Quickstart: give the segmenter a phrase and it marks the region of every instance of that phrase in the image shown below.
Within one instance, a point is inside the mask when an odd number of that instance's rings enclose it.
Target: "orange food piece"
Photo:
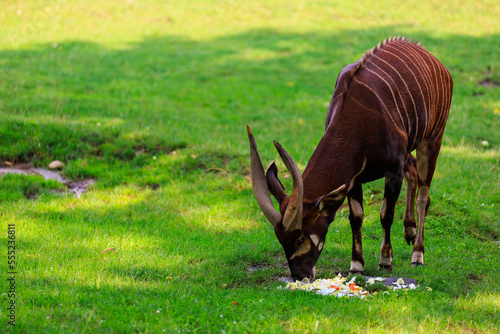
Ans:
[[[338,291],[340,288],[337,286],[333,285],[332,284],[330,288],[332,288]]]
[[[349,286],[350,290],[356,290],[357,288],[356,284],[355,283],[351,283]]]

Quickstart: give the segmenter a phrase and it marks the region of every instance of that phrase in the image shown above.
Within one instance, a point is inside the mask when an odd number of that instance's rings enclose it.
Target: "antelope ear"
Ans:
[[[325,216],[330,216],[334,214],[342,204],[346,196],[347,191],[346,190],[346,185],[343,185],[338,188],[330,193],[322,197],[317,200],[317,205],[319,214]]]
[[[277,176],[278,174],[278,170],[276,165],[274,161],[272,161],[267,168],[266,173],[266,178],[269,190],[276,199],[280,206],[286,196],[288,196],[284,189],[284,188]]]

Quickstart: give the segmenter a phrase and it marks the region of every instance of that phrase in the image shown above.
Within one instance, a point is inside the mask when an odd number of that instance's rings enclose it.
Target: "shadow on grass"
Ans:
[[[0,101],[0,109],[9,126],[1,128],[0,137],[5,144],[0,159],[26,160],[34,157],[33,146],[37,143],[47,159],[72,159],[75,155],[75,139],[82,146],[100,147],[137,130],[150,129],[144,140],[147,144],[151,137],[164,139],[157,144],[167,147],[176,143],[220,143],[240,149],[244,140],[244,124],[251,123],[271,140],[269,128],[276,138],[289,138],[293,132],[294,143],[290,150],[302,160],[307,159],[320,137],[328,102],[332,94],[336,78],[342,67],[357,60],[364,52],[385,38],[412,30],[405,26],[388,26],[367,30],[348,30],[333,34],[310,33],[304,34],[286,33],[268,29],[253,30],[245,33],[204,41],[189,40],[180,36],[152,37],[123,49],[108,49],[99,45],[81,41],[71,41],[54,48],[52,43],[38,45],[33,50],[0,50]],[[448,36],[440,39],[423,32],[410,32],[408,36],[420,42],[448,66],[455,80],[456,92],[446,136],[456,143],[463,137],[468,143],[487,138],[492,146],[500,143],[491,125],[497,121],[490,107],[498,88],[481,86],[480,81],[499,69],[498,59],[500,36]],[[39,128],[34,142],[30,131],[13,130],[28,126]],[[129,149],[122,157],[130,159]],[[128,143],[116,145],[128,149]],[[86,149],[79,156],[91,154]],[[14,122],[10,115],[17,115]],[[475,103],[480,98],[484,103]],[[45,128],[50,134],[43,134]]]
[[[153,164],[152,158],[191,146],[193,150],[190,154],[199,158],[182,166],[174,165],[168,167],[173,177],[199,170],[226,171],[228,162],[243,160],[246,155],[245,124],[252,124],[264,159],[269,160],[276,155],[271,144],[273,138],[282,141],[298,162],[306,162],[321,136],[328,102],[340,69],[359,58],[367,50],[384,38],[413,30],[406,26],[389,26],[366,30],[350,30],[332,34],[310,33],[286,33],[269,29],[259,29],[205,41],[190,40],[179,36],[151,37],[122,49],[109,49],[100,45],[81,41],[68,41],[54,49],[52,43],[37,45],[31,50],[0,50],[0,113],[4,119],[0,126],[0,162],[28,162],[45,166],[52,160],[66,161],[65,175],[72,179],[95,178],[104,188],[132,182],[156,187],[168,183],[143,169]],[[480,85],[482,79],[497,76],[500,35],[438,37],[414,31],[406,35],[420,42],[440,59],[450,70],[455,80],[455,95],[445,137],[445,145],[465,139],[467,144],[487,140],[492,147],[500,144],[496,131],[498,120],[492,109],[498,102],[498,87]],[[247,172],[246,164],[238,162],[239,175]]]

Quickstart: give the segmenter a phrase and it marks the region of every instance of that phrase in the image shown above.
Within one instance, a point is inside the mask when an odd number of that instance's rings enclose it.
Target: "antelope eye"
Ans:
[[[305,240],[305,239],[306,238],[302,237],[298,239],[297,244],[297,245],[301,245]]]

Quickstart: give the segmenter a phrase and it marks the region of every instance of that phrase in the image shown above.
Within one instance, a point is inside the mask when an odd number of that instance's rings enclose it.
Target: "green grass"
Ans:
[[[56,159],[65,162],[64,176],[74,180],[93,177],[97,184],[79,198],[66,193],[60,185],[32,176],[6,176],[0,179],[0,215],[2,222],[2,245],[7,245],[7,224],[16,224],[17,245],[16,332],[25,333],[162,333],[219,333],[327,332],[382,333],[393,332],[500,333],[500,210],[499,171],[500,65],[500,7],[496,1],[411,1],[407,2],[283,1],[53,1],[2,2],[0,14],[0,162],[29,162],[41,167]],[[250,188],[246,123],[252,126],[264,161],[279,160],[271,142],[275,138],[289,151],[303,169],[323,133],[327,108],[338,72],[384,38],[401,34],[420,42],[448,67],[454,79],[454,96],[438,165],[431,189],[431,205],[426,224],[425,267],[410,269],[411,252],[402,235],[402,194],[393,227],[394,275],[415,278],[425,289],[364,299],[335,299],[302,292],[279,291],[277,278],[288,274],[285,257],[268,221],[261,215]],[[343,208],[330,228],[325,248],[318,262],[318,277],[331,277],[350,268],[351,237],[347,210]],[[364,249],[367,275],[388,275],[377,270],[382,233],[379,218],[383,180],[365,185]],[[0,332],[15,332],[7,323],[7,281],[0,283]],[[497,84],[481,86],[484,79]]]
[[[0,193],[0,202],[13,201],[17,201],[24,198],[35,199],[51,193],[62,192],[65,187],[60,183],[53,180],[46,180],[42,177],[33,175],[26,175],[8,174],[1,177],[2,183],[2,190]]]

